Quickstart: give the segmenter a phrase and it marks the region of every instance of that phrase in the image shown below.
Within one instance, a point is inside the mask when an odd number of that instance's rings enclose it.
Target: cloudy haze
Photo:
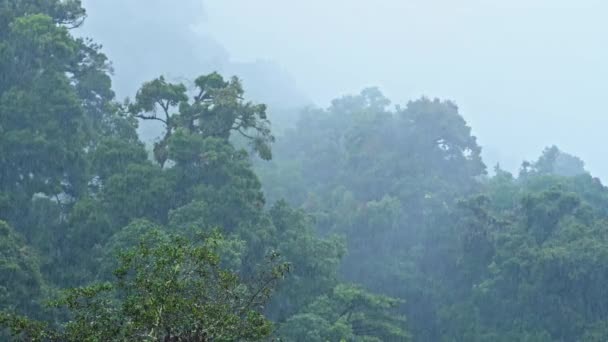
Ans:
[[[546,145],[556,144],[564,151],[580,156],[593,174],[608,180],[608,161],[604,160],[601,144],[608,118],[603,102],[605,90],[604,81],[608,75],[608,48],[605,43],[608,27],[602,23],[608,10],[608,4],[602,1],[516,0],[509,1],[449,0],[320,0],[298,1],[272,0],[208,0],[203,3],[197,1],[141,0],[83,1],[91,13],[84,32],[102,43],[115,66],[117,89],[127,96],[143,80],[157,76],[145,70],[161,70],[175,77],[196,75],[213,69],[244,76],[245,84],[262,83],[264,90],[255,97],[285,107],[302,105],[311,101],[325,107],[331,99],[367,86],[378,86],[396,103],[404,103],[423,95],[455,100],[483,147],[486,163],[490,166],[497,162],[515,171],[523,159],[535,159]],[[116,13],[117,2],[121,11]]]

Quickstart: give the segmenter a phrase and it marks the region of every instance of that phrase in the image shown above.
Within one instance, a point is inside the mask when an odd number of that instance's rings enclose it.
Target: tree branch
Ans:
[[[350,304],[352,305],[347,306],[338,317],[334,323],[335,323],[338,321],[347,314],[348,314],[352,313],[352,310],[354,310],[356,306],[355,304]]]
[[[199,102],[203,101],[207,97],[204,89],[201,89],[199,93],[195,98],[195,102]]]
[[[245,133],[239,128],[237,129],[236,129],[241,135],[245,137],[253,140],[254,139],[256,138],[252,136]]]
[[[166,102],[168,103],[163,103],[162,100],[159,100],[158,103],[163,110],[165,115],[166,121],[167,122],[168,122],[170,118],[168,110],[169,110],[169,101]]]
[[[257,290],[250,298],[247,303],[241,310],[240,315],[242,315],[248,310],[249,310],[254,303],[255,299],[266,289],[268,289],[270,284],[274,281],[278,280],[278,278],[273,276],[272,275],[269,279],[264,282],[262,286],[260,286]]]
[[[139,118],[145,120],[155,120],[163,122],[168,128],[168,121],[164,120],[161,118],[154,116],[149,116],[141,114],[138,114],[134,116],[137,118]]]

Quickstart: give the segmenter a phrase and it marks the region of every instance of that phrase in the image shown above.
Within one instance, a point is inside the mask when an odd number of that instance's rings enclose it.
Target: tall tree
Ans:
[[[2,212],[2,216],[13,223],[18,230],[24,229],[18,219],[27,216],[33,194],[39,194],[54,198],[59,202],[70,202],[87,191],[89,179],[86,153],[93,148],[98,128],[108,121],[106,117],[112,110],[111,101],[114,95],[110,88],[109,65],[105,56],[98,51],[100,47],[87,40],[74,38],[69,32],[70,28],[80,25],[85,16],[85,11],[80,6],[80,1],[47,1],[20,0],[0,2],[0,119],[0,191],[12,206]]]
[[[264,159],[271,159],[269,143],[273,141],[266,116],[266,106],[260,104],[256,105],[242,100],[244,92],[239,80],[236,78],[226,81],[217,73],[199,76],[195,81],[194,95],[190,101],[186,87],[182,84],[173,84],[165,81],[163,77],[145,83],[137,93],[136,100],[130,108],[131,113],[139,119],[160,121],[165,125],[165,135],[154,145],[154,153],[156,161],[163,167],[169,156],[169,140],[175,132],[180,130],[205,138],[216,138],[228,141],[232,132],[237,132],[249,139],[254,150]]]

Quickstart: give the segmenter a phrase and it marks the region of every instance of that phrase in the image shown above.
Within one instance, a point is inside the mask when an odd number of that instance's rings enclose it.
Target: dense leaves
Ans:
[[[399,304],[398,300],[383,296],[370,294],[358,287],[346,285],[338,285],[332,292],[321,297],[312,303],[302,312],[290,318],[281,327],[279,335],[289,340],[324,341],[338,341],[342,340],[355,341],[409,341],[411,336],[404,330],[405,320],[392,310]]]
[[[236,77],[226,82],[217,72],[199,77],[194,81],[195,87],[191,102],[187,93],[187,88],[182,84],[173,84],[168,82],[162,77],[146,83],[142,87],[138,92],[134,103],[129,108],[132,115],[140,119],[160,121],[165,127],[164,137],[154,145],[154,157],[162,167],[168,159],[178,163],[184,159],[170,159],[171,139],[176,130],[181,133],[181,143],[188,143],[194,149],[196,144],[203,143],[205,139],[217,139],[228,140],[232,132],[236,132],[248,138],[253,149],[262,159],[271,159],[269,143],[274,139],[270,132],[266,115],[266,107],[262,104],[254,104],[241,100],[244,92],[240,82]],[[195,139],[195,141],[188,141],[184,139]],[[190,152],[202,152],[194,150]]]
[[[452,220],[450,216],[459,198],[471,194],[480,188],[479,179],[486,174],[480,155],[481,150],[454,103],[423,98],[392,110],[388,108],[390,102],[376,88],[364,89],[360,94],[334,100],[328,110],[313,110],[304,113],[295,129],[278,139],[273,163],[258,165],[262,180],[270,199],[285,197],[294,205],[301,206],[312,213],[321,234],[336,233],[346,236],[348,252],[341,266],[341,273],[346,280],[362,284],[375,291],[406,299],[404,312],[413,326],[426,329],[433,334],[440,329],[434,302],[438,293],[431,288],[448,286],[436,278],[452,270],[452,242],[456,237],[450,227]],[[436,335],[425,335],[424,339],[438,339]]]
[[[481,149],[453,103],[423,98],[392,110],[388,109],[389,101],[375,89],[366,89],[360,95],[337,98],[327,110],[309,110],[303,113],[295,129],[278,138],[274,160],[269,164],[256,164],[270,199],[284,198],[312,213],[319,234],[338,233],[346,236],[347,254],[341,263],[341,278],[363,284],[374,291],[405,300],[396,310],[408,318],[407,327],[417,341],[512,341],[516,340],[545,341],[593,340],[594,336],[604,336],[605,309],[602,290],[606,227],[606,187],[587,173],[581,160],[552,146],[544,150],[537,161],[523,163],[518,178],[497,167],[494,176],[487,177],[480,156]],[[291,331],[298,331],[312,340],[336,339],[330,335],[338,326],[308,309],[287,321]]]
[[[220,258],[215,252],[220,236],[209,236],[202,244],[193,245],[183,238],[167,236],[158,237],[159,232],[152,231],[144,234],[144,240],[135,248],[121,254],[121,263],[115,272],[116,280],[113,284],[107,283],[69,290],[59,301],[53,302],[53,306],[66,306],[72,313],[72,320],[58,329],[44,327],[43,323],[31,322],[12,315],[3,315],[0,321],[5,320],[15,336],[54,341],[151,341],[215,341],[256,340],[269,335],[272,330],[271,323],[259,312],[262,304],[267,300],[275,283],[282,278],[288,269],[288,265],[277,263],[273,255],[268,267],[255,283],[247,285],[241,282],[238,276],[219,267]]]
[[[328,109],[310,108],[303,110],[295,127],[286,131],[275,141],[264,105],[247,101],[240,80],[213,73],[196,77],[193,82],[175,83],[161,76],[143,84],[132,100],[114,101],[108,60],[93,41],[74,38],[69,29],[81,25],[86,15],[79,1],[0,0],[0,327],[0,339],[36,341],[246,341],[270,339],[292,341],[601,341],[608,336],[608,304],[604,285],[608,280],[608,190],[585,170],[583,161],[551,145],[536,161],[525,162],[516,176],[497,166],[489,177],[476,140],[454,102],[423,98],[395,107],[376,87],[334,100]],[[135,132],[140,121],[158,121],[165,129],[149,149]]]
[[[0,305],[2,308],[20,311],[29,311],[34,312],[41,309],[38,301],[44,296],[45,288],[45,283],[39,268],[38,258],[34,251],[25,245],[23,241],[15,232],[15,231],[4,222],[0,220]]]
[[[266,209],[262,187],[251,165],[252,154],[266,160],[271,158],[270,144],[273,140],[264,105],[247,102],[239,79],[226,80],[217,73],[197,77],[191,86],[166,81],[163,77],[144,83],[132,102],[115,103],[109,77],[110,65],[95,43],[71,36],[70,29],[81,24],[85,13],[78,1],[45,1],[21,0],[0,2],[0,209],[0,235],[2,276],[0,280],[1,325],[7,328],[0,337],[22,340],[57,341],[121,341],[125,340],[206,341],[258,340],[272,335],[293,316],[307,313],[306,308],[334,296],[341,287],[338,269],[345,251],[344,240],[336,236],[318,237],[309,215],[282,202]],[[357,296],[379,303],[359,308],[355,317],[388,315],[397,301],[356,288]],[[160,121],[166,129],[149,154],[135,132],[139,120]],[[360,317],[348,332],[331,335],[347,339],[362,324]],[[58,299],[52,294],[65,287],[74,287]],[[407,334],[397,324],[390,329]],[[41,309],[49,299],[52,309]]]

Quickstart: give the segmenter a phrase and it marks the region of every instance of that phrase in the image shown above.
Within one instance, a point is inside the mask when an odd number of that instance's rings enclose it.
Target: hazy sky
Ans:
[[[552,144],[583,159],[592,173],[608,181],[608,165],[601,142],[608,124],[608,112],[603,101],[607,88],[604,84],[608,74],[608,24],[605,19],[608,9],[608,2],[588,0],[459,0],[314,0],[300,1],[278,0],[206,0],[200,22],[194,29],[203,37],[216,41],[233,61],[249,62],[261,59],[274,61],[290,73],[302,92],[319,105],[326,106],[331,99],[343,94],[355,92],[366,86],[379,86],[395,103],[403,103],[423,95],[455,100],[483,147],[486,162],[490,167],[497,161],[509,169],[516,169],[522,160],[536,158],[544,146]],[[165,0],[166,14],[175,11],[180,1]],[[163,0],[152,0],[156,4],[163,4]],[[110,40],[103,43],[112,46]]]

